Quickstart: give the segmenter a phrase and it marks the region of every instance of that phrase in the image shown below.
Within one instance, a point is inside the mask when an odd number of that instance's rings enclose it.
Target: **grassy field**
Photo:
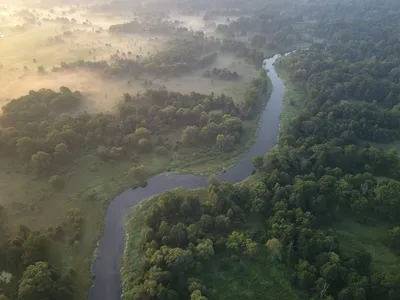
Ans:
[[[91,284],[91,272],[92,256],[102,229],[104,216],[108,203],[117,194],[137,182],[126,179],[126,172],[134,164],[126,159],[112,164],[99,160],[96,155],[88,154],[78,159],[70,166],[62,172],[57,173],[65,180],[65,186],[62,191],[56,192],[48,182],[48,178],[37,178],[27,175],[24,167],[9,161],[0,160],[0,187],[2,192],[0,196],[1,203],[6,209],[9,218],[13,222],[9,224],[9,232],[15,232],[22,223],[32,229],[46,232],[49,227],[56,227],[64,222],[68,223],[67,212],[71,209],[79,208],[85,217],[82,232],[82,237],[80,243],[72,246],[68,243],[52,243],[52,262],[61,269],[72,266],[78,273],[77,284],[79,299],[84,299]],[[141,161],[145,166],[149,174],[155,174],[164,171],[169,164],[169,158],[155,155],[143,156]],[[98,170],[93,172],[93,168]]]
[[[385,245],[384,239],[387,235],[387,231],[392,228],[388,225],[380,223],[379,224],[371,225],[360,224],[352,220],[345,220],[333,226],[334,231],[335,231],[341,247],[349,251],[360,250],[365,250],[370,253],[372,260],[372,267],[377,270],[400,271],[400,258],[387,247]]]
[[[9,16],[1,29],[0,48],[0,84],[2,91],[0,98],[0,104],[25,94],[31,90],[42,88],[58,89],[62,85],[77,89],[86,94],[93,96],[92,99],[106,104],[111,100],[105,98],[105,93],[122,95],[123,92],[141,92],[140,84],[127,88],[126,81],[104,80],[97,74],[89,72],[70,72],[63,74],[56,74],[51,72],[52,67],[58,66],[63,62],[69,63],[77,60],[96,61],[104,60],[109,62],[112,55],[123,53],[133,58],[137,55],[147,56],[158,51],[163,44],[163,38],[156,38],[146,35],[133,35],[121,37],[113,35],[108,32],[108,27],[113,24],[124,22],[129,19],[90,13],[83,9],[73,14],[67,12],[64,16],[61,10],[53,13],[39,10],[36,14],[38,25],[31,24],[17,29],[14,24],[24,22],[16,16]],[[47,17],[48,13],[52,16],[48,18],[65,17],[69,19],[73,17],[78,21],[76,23],[42,22],[42,17]],[[43,67],[47,73],[43,75],[37,73],[38,67]],[[86,20],[90,20],[90,25],[82,24]]]
[[[188,93],[195,91],[207,94],[213,92],[217,95],[223,93],[227,96],[232,97],[235,103],[239,103],[243,101],[247,89],[252,79],[259,77],[261,69],[259,68],[255,68],[254,65],[248,63],[243,59],[238,58],[233,55],[223,54],[219,54],[214,64],[207,68],[205,68],[211,70],[214,68],[222,69],[226,68],[232,72],[237,72],[239,75],[239,80],[229,81],[207,78],[203,77],[204,70],[200,70],[178,78],[166,79],[168,78],[152,78],[153,84],[161,86],[161,85],[165,85],[169,90],[178,91],[182,93]]]
[[[27,94],[31,90],[43,88],[57,89],[61,86],[67,86],[74,90],[79,90],[98,105],[98,110],[105,111],[115,105],[124,92],[134,93],[141,92],[146,89],[142,86],[143,80],[134,82],[130,85],[127,84],[128,80],[104,79],[100,74],[83,70],[58,73],[51,72],[52,67],[59,66],[61,62],[70,62],[82,59],[90,61],[103,60],[109,61],[111,55],[117,52],[132,52],[132,57],[137,54],[155,52],[158,42],[153,40],[149,42],[147,37],[139,37],[122,39],[111,35],[106,31],[96,34],[89,28],[77,29],[71,37],[63,38],[64,42],[48,45],[48,39],[58,35],[62,32],[61,25],[44,25],[29,29],[21,33],[8,35],[0,40],[0,64],[3,68],[0,74],[0,83],[2,90],[0,97],[0,104],[5,104],[11,99]],[[37,70],[40,65],[46,70],[46,74],[38,74]],[[105,47],[105,43],[111,43],[112,47]],[[94,107],[93,103],[88,103],[88,108]]]
[[[285,85],[285,90],[283,102],[283,106],[281,116],[281,124],[280,131],[283,132],[285,131],[291,119],[298,114],[301,110],[306,98],[303,91],[297,87],[289,80],[289,76],[288,72],[282,65],[279,60],[275,65],[275,69],[277,73],[284,83]]]
[[[223,300],[264,299],[272,299],[289,300],[304,299],[303,295],[292,287],[290,280],[292,275],[291,270],[281,263],[271,261],[268,257],[267,251],[260,251],[256,259],[252,260],[242,261],[238,263],[231,264],[226,268],[221,267],[218,260],[214,260],[201,278],[207,287],[216,291],[217,299]]]

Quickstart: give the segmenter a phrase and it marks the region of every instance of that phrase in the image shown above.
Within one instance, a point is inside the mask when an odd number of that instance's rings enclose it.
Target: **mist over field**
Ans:
[[[2,0],[0,8],[0,300],[130,300],[305,299],[342,300],[399,299],[400,277],[400,155],[400,2],[396,0],[261,0],[147,0],[143,1],[113,0]]]

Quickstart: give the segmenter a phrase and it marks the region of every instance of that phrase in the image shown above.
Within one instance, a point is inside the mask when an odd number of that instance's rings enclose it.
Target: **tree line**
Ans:
[[[241,262],[254,259],[268,251],[268,256],[287,265],[292,271],[290,279],[293,285],[307,293],[307,298],[331,300],[398,299],[400,283],[396,271],[375,266],[367,249],[345,249],[330,226],[349,218],[363,224],[389,223],[393,228],[380,240],[399,254],[400,182],[400,158],[396,150],[385,151],[372,147],[370,142],[390,142],[399,138],[397,83],[396,70],[398,63],[396,52],[399,44],[398,27],[400,7],[397,1],[386,1],[383,5],[367,0],[361,3],[357,1],[312,3],[308,8],[314,8],[314,22],[309,29],[320,33],[325,39],[281,59],[281,65],[288,71],[291,82],[306,95],[305,103],[280,136],[278,147],[264,156],[254,158],[254,164],[260,175],[252,181],[236,185],[210,180],[206,197],[198,198],[170,192],[159,196],[148,217],[143,231],[140,252],[145,261],[129,281],[124,295],[130,299],[218,299],[218,287],[209,282],[207,286],[203,280],[212,266],[240,268]],[[331,10],[322,9],[323,4],[335,8]]]
[[[47,89],[32,91],[27,95],[12,101],[5,106],[0,121],[3,127],[0,131],[1,155],[6,156],[18,156],[21,161],[28,163],[38,173],[47,173],[68,164],[70,160],[86,151],[97,150],[98,155],[105,160],[116,160],[127,156],[154,151],[160,155],[165,155],[182,147],[189,147],[199,144],[217,147],[223,151],[231,151],[240,140],[243,133],[243,119],[254,118],[258,107],[263,103],[261,95],[269,89],[269,82],[264,73],[260,78],[253,80],[245,100],[241,105],[235,104],[231,98],[224,95],[206,95],[198,93],[184,94],[162,90],[149,90],[142,94],[133,95],[125,94],[115,114],[95,114],[81,113],[73,115],[69,114],[84,98],[79,92],[72,92],[66,87],[62,87],[58,93]],[[175,130],[181,130],[181,139],[173,143],[163,136]]]
[[[59,72],[77,69],[86,69],[100,73],[107,77],[111,77],[132,76],[136,78],[141,75],[150,75],[174,77],[178,77],[196,70],[207,68],[215,62],[219,53],[231,53],[240,58],[244,58],[247,62],[260,68],[265,58],[263,52],[249,48],[245,42],[226,39],[222,40],[207,36],[202,32],[193,32],[188,37],[177,36],[167,42],[164,49],[152,55],[148,56],[136,55],[136,57],[129,58],[125,55],[113,55],[111,62],[101,61],[88,61],[80,60],[69,63],[61,62],[60,66],[56,66],[52,68],[52,72]]]

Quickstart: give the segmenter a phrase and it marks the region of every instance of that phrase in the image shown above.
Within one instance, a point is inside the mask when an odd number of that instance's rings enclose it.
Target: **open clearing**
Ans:
[[[290,281],[291,275],[291,271],[282,263],[270,261],[266,250],[264,254],[260,254],[255,260],[247,261],[242,261],[223,268],[219,264],[222,258],[217,258],[211,263],[210,268],[202,279],[206,285],[213,288],[217,291],[218,299],[223,300],[264,299],[267,292],[269,299],[294,300],[304,299],[300,293],[294,289]]]
[[[252,79],[256,78],[260,75],[260,70],[255,68],[256,67],[246,62],[242,59],[238,59],[232,55],[219,55],[215,63],[206,69],[212,70],[214,68],[222,69],[226,68],[233,72],[237,72],[240,76],[239,80],[233,81],[227,81],[202,77],[204,70],[200,70],[189,75],[176,78],[166,79],[168,78],[153,78],[153,83],[156,86],[165,85],[169,91],[178,91],[184,93],[189,93],[194,91],[206,94],[213,92],[218,95],[223,93],[227,96],[232,97],[235,102],[239,103],[244,100],[245,92]]]
[[[384,269],[392,271],[400,271],[400,257],[395,254],[391,249],[385,246],[384,236],[387,236],[387,231],[392,228],[382,223],[371,225],[361,224],[351,220],[346,220],[336,224],[333,228],[335,231],[341,247],[350,251],[361,250],[365,250],[370,253],[372,260],[372,266],[376,269]]]
[[[281,118],[281,125],[280,130],[284,133],[292,118],[296,116],[301,111],[302,107],[306,100],[306,96],[305,96],[303,91],[289,80],[289,75],[283,66],[281,65],[279,59],[275,65],[276,72],[285,84],[285,89],[283,103]]]

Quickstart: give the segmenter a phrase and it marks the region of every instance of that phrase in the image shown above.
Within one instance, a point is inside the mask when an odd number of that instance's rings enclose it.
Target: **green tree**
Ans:
[[[23,137],[16,140],[16,150],[22,160],[29,160],[36,152],[36,144],[34,140],[33,140],[29,137]]]
[[[295,267],[296,272],[297,276],[297,281],[300,287],[301,287],[307,290],[313,287],[315,284],[317,278],[316,273],[317,275],[317,269],[306,261],[301,259]]]
[[[389,230],[387,240],[387,242],[390,248],[392,248],[395,252],[400,253],[400,227],[394,227],[393,229]]]
[[[256,156],[252,158],[252,162],[254,167],[257,169],[259,169],[263,167],[264,163],[264,157],[262,156]]]
[[[47,299],[51,298],[51,290],[55,282],[52,280],[51,271],[47,263],[45,262],[36,262],[35,264],[30,266],[25,270],[23,274],[19,285],[18,294],[18,299],[23,300],[28,300]]]
[[[191,293],[190,300],[207,300],[208,298],[204,296],[202,296],[202,294],[200,290],[196,290]]]
[[[66,163],[70,157],[71,155],[71,154],[68,149],[68,147],[66,144],[62,143],[60,144],[58,144],[54,149],[54,158],[57,163]]]
[[[141,152],[145,152],[150,150],[151,148],[151,142],[146,138],[141,138],[138,142],[138,146]]]
[[[123,142],[124,146],[129,147],[133,147],[137,145],[139,138],[137,135],[131,133],[125,136],[124,135]]]
[[[110,157],[113,159],[118,159],[124,156],[125,154],[124,148],[120,147],[112,147],[109,152]]]
[[[134,135],[138,137],[139,139],[144,138],[149,139],[151,134],[151,133],[147,128],[141,127],[136,129]]]
[[[277,238],[271,238],[273,239],[269,239],[266,244],[267,249],[268,249],[272,256],[272,259],[276,259],[281,260],[282,258],[281,253],[283,245],[282,244]]]
[[[217,147],[221,150],[224,150],[226,142],[226,139],[224,135],[222,134],[218,134],[216,139],[216,143]]]
[[[100,145],[97,149],[97,153],[102,160],[105,160],[109,158],[110,157],[109,153],[109,149],[103,145]]]
[[[135,166],[129,169],[127,173],[127,177],[133,180],[142,181],[144,181],[147,177],[147,173],[145,167],[142,165],[138,165],[140,166]]]
[[[157,154],[165,156],[168,155],[168,149],[164,146],[158,146],[155,151]]]
[[[187,145],[192,145],[196,144],[199,140],[199,128],[196,126],[187,126],[183,131],[181,137],[181,142]]]
[[[213,242],[210,240],[212,239],[203,239],[196,247],[196,254],[201,260],[206,261],[210,260],[214,255],[214,253]]]
[[[40,151],[38,152],[32,156],[31,161],[31,163],[33,167],[37,173],[41,173],[48,170],[51,167],[52,161],[50,154],[47,153],[42,151]]]

